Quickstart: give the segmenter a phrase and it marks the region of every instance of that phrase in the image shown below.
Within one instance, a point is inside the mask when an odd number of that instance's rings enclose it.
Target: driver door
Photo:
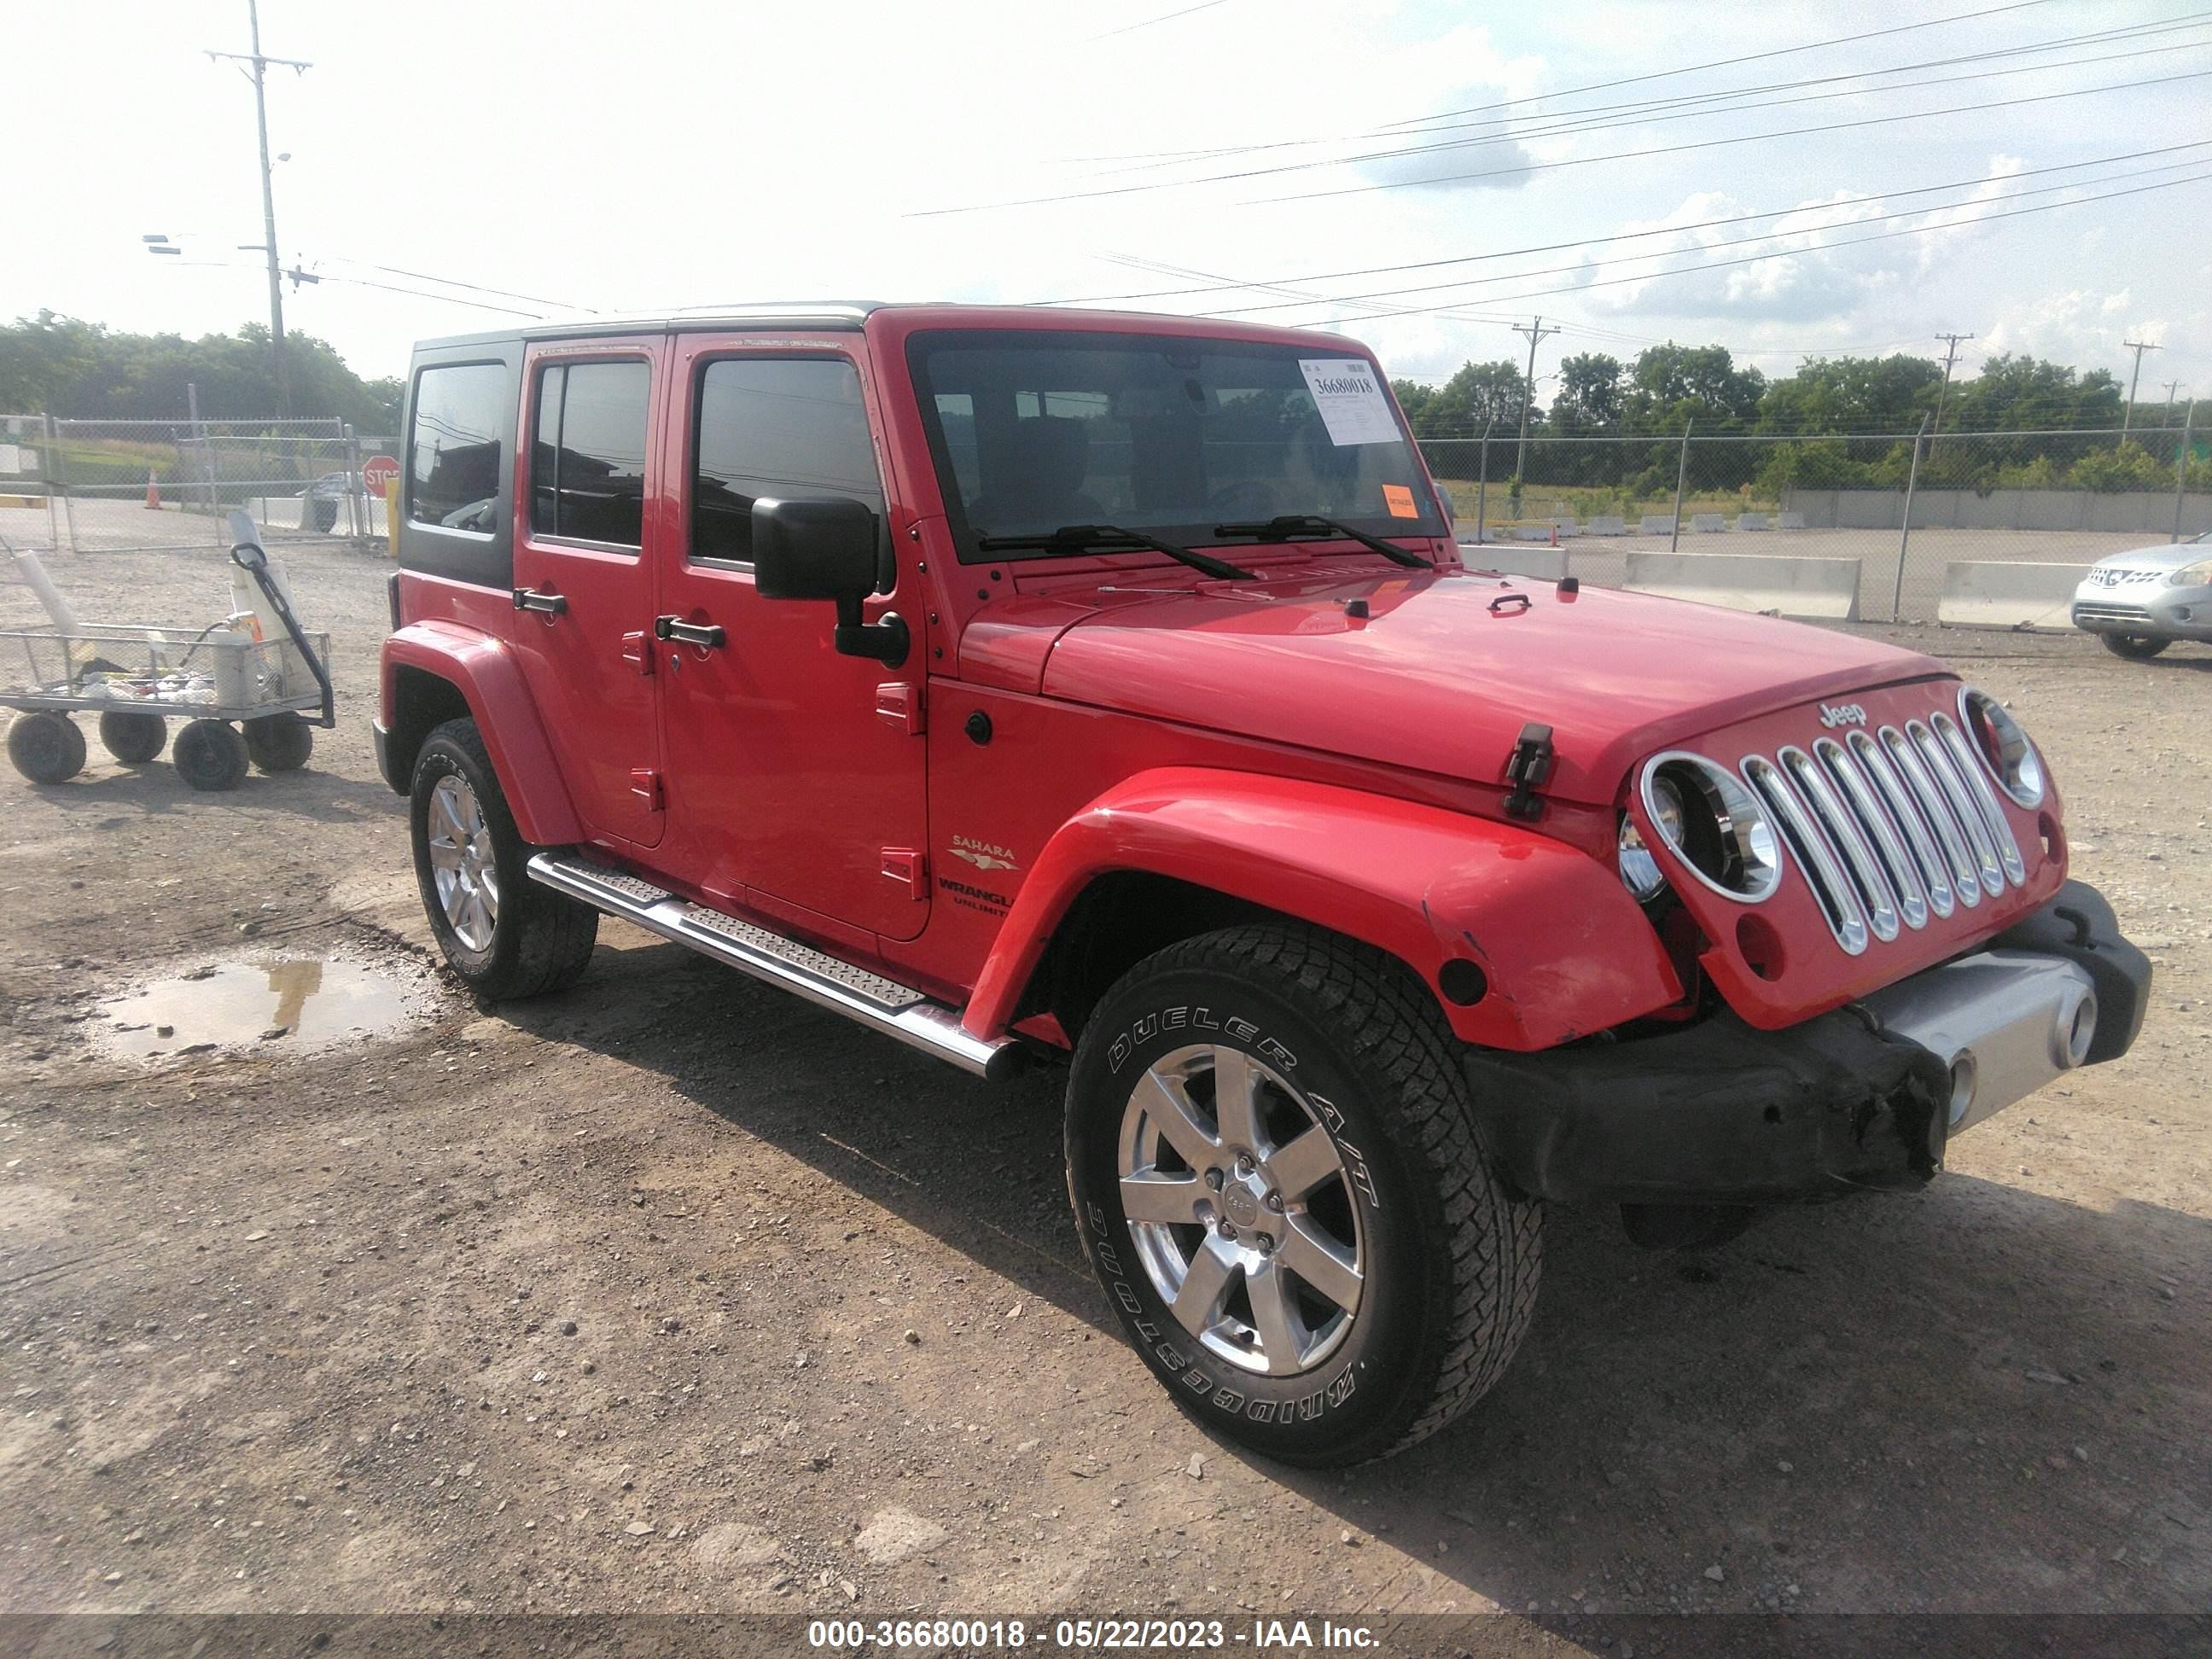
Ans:
[[[851,336],[754,346],[741,337],[678,336],[670,443],[679,497],[677,528],[659,575],[662,629],[678,632],[659,645],[655,678],[661,700],[671,864],[702,886],[822,937],[858,933],[899,941],[919,935],[929,915],[921,652],[898,668],[835,652],[830,605],[763,599],[750,563],[750,509],[755,498],[857,497],[884,517],[883,476],[860,342]],[[899,600],[896,592],[869,604],[872,618]]]

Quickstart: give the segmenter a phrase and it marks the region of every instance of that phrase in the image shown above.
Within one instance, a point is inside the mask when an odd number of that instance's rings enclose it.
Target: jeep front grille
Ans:
[[[1997,794],[1965,733],[1948,714],[1938,711],[1924,720],[1814,740],[1810,751],[1793,745],[1741,763],[1745,779],[1771,813],[1839,945],[1850,956],[1943,917],[2026,883],[2026,866]]]

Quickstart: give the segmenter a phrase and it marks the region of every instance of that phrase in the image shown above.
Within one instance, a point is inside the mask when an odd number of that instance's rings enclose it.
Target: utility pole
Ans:
[[[2131,427],[2132,413],[2141,368],[2142,355],[2146,350],[2163,349],[2157,343],[2124,341],[2124,349],[2131,349],[2136,353],[2124,418],[2123,431],[2124,440]]]
[[[290,411],[281,287],[282,271],[273,204],[273,185],[265,102],[265,69],[272,64],[291,68],[300,76],[313,65],[304,61],[267,57],[262,53],[258,16],[258,0],[247,0],[252,50],[248,55],[209,50],[206,55],[212,60],[227,60],[251,65],[251,77],[255,94],[264,233],[264,252],[265,256],[269,295],[272,355],[279,417],[289,418]]]
[[[1933,337],[1947,343],[1947,354],[1944,360],[1942,381],[1939,392],[1939,401],[1932,425],[1932,434],[1940,434],[1942,420],[1948,395],[1948,389],[1960,343],[1977,337],[1973,333],[1939,332]]]
[[[1539,314],[1534,319],[1531,325],[1511,325],[1515,332],[1525,335],[1529,342],[1528,365],[1524,384],[1515,477],[1517,482],[1524,477],[1528,417],[1533,397],[1534,362],[1537,348],[1541,339],[1562,331],[1559,325],[1546,329]]]
[[[2170,428],[2172,423],[2171,417],[2179,387],[2185,383],[2177,380],[2166,383],[2167,397],[2165,410],[2164,424]]]

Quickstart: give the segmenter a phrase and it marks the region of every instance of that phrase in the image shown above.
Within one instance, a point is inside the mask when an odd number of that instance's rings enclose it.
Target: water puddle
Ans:
[[[339,959],[286,958],[202,967],[100,1005],[93,1030],[102,1047],[124,1058],[150,1059],[253,1045],[283,1050],[324,1048],[337,1043],[389,1034],[404,1027],[413,1016],[407,995],[392,976]]]

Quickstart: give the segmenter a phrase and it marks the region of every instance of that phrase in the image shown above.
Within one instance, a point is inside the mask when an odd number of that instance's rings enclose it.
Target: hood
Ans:
[[[2109,555],[2097,561],[2093,568],[2168,572],[2212,559],[2212,538],[2197,537],[2177,543],[2160,543]]]
[[[1701,605],[1594,587],[1562,594],[1550,584],[1450,571],[1216,584],[1054,617],[1040,690],[1056,698],[1467,780],[1496,783],[1525,724],[1551,726],[1557,759],[1543,794],[1591,804],[1610,804],[1636,758],[1768,711],[1841,693],[1946,672],[1934,659],[1860,637]]]

